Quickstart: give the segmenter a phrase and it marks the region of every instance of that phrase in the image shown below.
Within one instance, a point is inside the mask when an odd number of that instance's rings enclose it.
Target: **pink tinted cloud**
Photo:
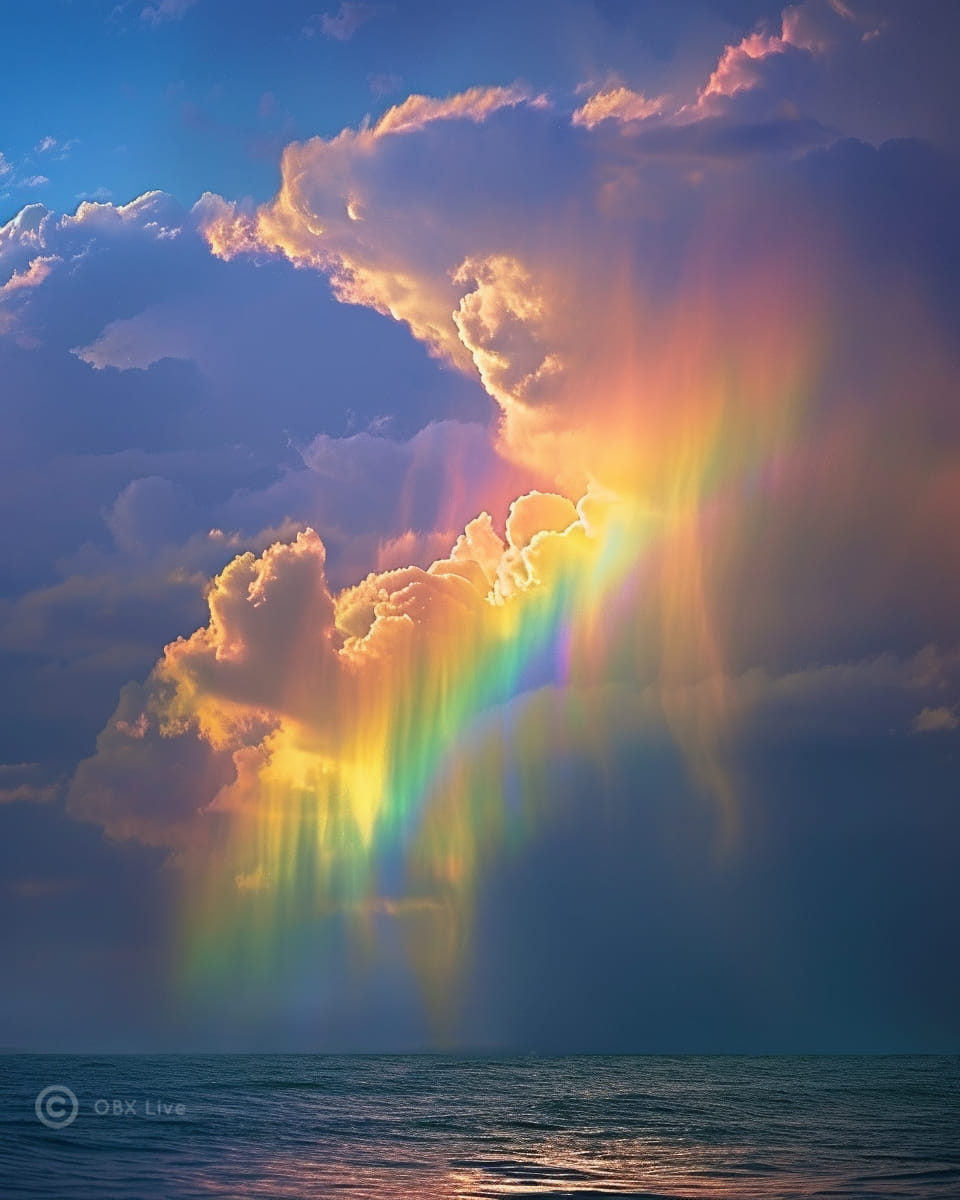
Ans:
[[[643,120],[663,114],[666,103],[666,96],[650,97],[622,86],[596,92],[579,108],[572,114],[572,123],[591,129],[601,121],[613,119],[623,122]]]

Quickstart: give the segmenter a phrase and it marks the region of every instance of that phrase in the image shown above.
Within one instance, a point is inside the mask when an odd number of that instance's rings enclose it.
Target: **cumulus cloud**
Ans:
[[[792,44],[785,31],[780,35],[768,35],[753,33],[734,46],[727,47],[710,78],[701,90],[698,105],[703,106],[713,97],[726,98],[756,87],[762,78],[758,65],[773,55],[785,53]]]
[[[837,7],[826,0],[804,0],[781,11],[778,33],[763,24],[723,49],[714,68],[692,100],[664,95],[651,98],[620,83],[594,92],[573,114],[573,123],[590,128],[608,121],[628,131],[648,133],[647,124],[654,126],[652,137],[666,147],[674,137],[681,144],[705,146],[717,132],[727,136],[727,155],[737,140],[737,124],[784,125],[784,116],[799,118],[797,82],[804,74],[803,67],[860,38],[860,19],[844,6]],[[813,143],[808,132],[821,124],[809,114],[805,120],[796,120],[797,128],[807,127],[808,135],[795,143],[796,150]],[[769,139],[758,149],[765,153],[775,148]]]
[[[58,264],[68,262],[73,270],[89,251],[89,237],[123,229],[143,233],[151,240],[173,236],[180,227],[178,207],[174,204],[161,216],[158,193],[150,193],[122,207],[83,202],[73,215],[57,216],[41,204],[28,205],[0,229],[0,278],[7,277],[0,293],[0,331],[15,335],[22,345],[36,344],[41,317],[35,330],[31,328],[32,314],[42,312],[48,288],[44,288]]]
[[[580,349],[570,350],[578,332],[564,323],[572,296],[594,293],[605,270],[615,279],[634,268],[605,262],[603,223],[590,222],[588,204],[604,203],[612,217],[622,202],[624,212],[641,192],[638,180],[647,161],[662,159],[669,146],[682,159],[696,156],[696,142],[669,141],[682,131],[684,138],[713,136],[711,119],[687,124],[687,131],[667,130],[664,145],[653,141],[657,131],[632,141],[633,165],[613,173],[603,159],[609,148],[599,139],[576,169],[583,188],[567,195],[564,219],[570,221],[571,204],[580,206],[578,244],[585,247],[583,265],[540,253],[523,209],[515,203],[512,225],[505,216],[512,179],[492,165],[505,140],[492,118],[502,112],[504,96],[471,94],[435,105],[416,103],[416,121],[409,122],[410,102],[389,112],[376,128],[287,148],[283,190],[275,203],[246,214],[209,197],[200,208],[200,219],[215,252],[229,256],[248,250],[278,250],[295,261],[329,271],[341,298],[370,305],[407,322],[418,336],[460,368],[476,369],[508,418],[504,430],[516,450],[550,433],[550,416],[538,398],[583,395],[583,386],[571,365],[587,359]],[[393,141],[396,133],[437,145],[444,121],[469,112],[491,128],[472,139],[471,154],[479,169],[463,186],[457,220],[433,219],[430,240],[417,243],[403,193],[389,195],[399,155],[421,156],[421,145]],[[521,101],[513,127],[515,139],[534,145],[556,127],[552,117]],[[536,213],[543,241],[560,241],[565,233],[547,198]],[[592,339],[616,337],[617,322],[607,321],[608,333],[593,329],[581,335],[584,350]],[[791,249],[787,238],[776,251],[785,257],[803,254],[801,233]],[[484,205],[471,205],[470,190],[485,175]],[[568,461],[583,457],[592,441],[581,438]],[[686,189],[685,202],[701,209],[697,186]],[[807,304],[801,293],[778,300],[779,305]],[[630,304],[636,305],[637,283],[624,281]],[[757,126],[740,132],[757,138],[758,149],[766,145]],[[729,338],[731,329],[716,327],[717,339]],[[599,451],[608,464],[612,456],[606,444]],[[700,168],[710,161],[711,150],[700,155]],[[643,198],[648,205],[657,194],[648,188]],[[728,181],[717,177],[713,187],[727,188]],[[776,203],[772,192],[760,204]],[[547,453],[557,463],[556,444]],[[418,194],[415,204],[432,203]]]
[[[451,326],[450,313],[456,294],[447,281],[429,291],[403,248],[410,231],[395,209],[390,226],[395,246],[393,261],[384,262],[383,239],[390,236],[383,212],[377,214],[378,243],[369,258],[362,248],[370,238],[372,214],[367,211],[364,161],[377,168],[372,148],[391,143],[399,135],[411,135],[451,122],[481,123],[494,113],[531,101],[530,92],[520,87],[475,88],[441,100],[416,95],[387,110],[373,127],[346,131],[328,142],[320,138],[288,146],[284,153],[285,175],[293,191],[278,204],[265,206],[255,214],[245,213],[216,196],[206,195],[197,206],[199,222],[215,254],[229,259],[240,253],[259,250],[280,251],[296,264],[329,268],[334,289],[341,300],[369,305],[409,323],[416,336],[463,367],[469,362]],[[322,238],[314,235],[301,220],[303,213],[322,207],[325,221]],[[302,178],[305,190],[301,193],[293,181]],[[342,181],[330,188],[329,183],[337,176]],[[449,249],[441,244],[437,255]]]
[[[39,286],[48,276],[60,259],[54,255],[44,256],[40,255],[31,260],[24,271],[14,271],[7,281],[0,287],[0,294],[7,296],[21,289]]]
[[[16,327],[16,301],[23,298],[19,293],[24,293],[41,285],[47,278],[61,260],[55,255],[39,255],[29,261],[24,269],[14,271],[0,287],[0,335],[9,332]]]
[[[746,36],[738,43],[725,48],[712,74],[698,95],[697,108],[708,109],[714,101],[735,97],[739,93],[757,88],[764,80],[763,66],[770,58],[798,51],[812,55],[824,55],[834,46],[839,26],[856,18],[845,5],[838,6],[826,0],[805,0],[782,11],[779,34],[756,31]]]
[[[195,839],[183,820],[190,809],[234,813],[257,824],[263,815],[264,787],[287,789],[289,765],[323,791],[322,804],[336,804],[324,818],[331,850],[342,839],[368,840],[385,804],[402,804],[399,793],[391,800],[382,771],[397,772],[397,787],[408,767],[401,758],[388,764],[382,753],[403,728],[411,740],[431,737],[427,712],[403,713],[411,668],[420,673],[424,703],[435,705],[456,674],[465,676],[496,649],[515,613],[590,550],[581,515],[566,497],[533,492],[513,503],[502,540],[485,513],[471,522],[448,554],[429,565],[379,572],[335,596],[326,582],[323,542],[308,528],[292,541],[234,559],[215,579],[208,595],[209,623],[191,636],[170,644],[145,689],[129,689],[105,736],[99,754],[79,771],[69,800],[74,813],[102,821],[114,836],[125,836],[137,825],[116,778],[115,756],[128,765],[145,741],[159,754],[179,738],[196,747],[196,734],[221,765],[232,755],[237,779],[217,786],[218,773],[204,772],[173,812],[149,814],[150,840],[165,833],[186,851]],[[242,873],[265,870],[270,878],[282,878],[283,862],[252,862]],[[434,878],[445,878],[450,865],[438,860],[423,866]],[[508,681],[496,679],[489,686],[509,689]],[[442,821],[459,819],[450,811]]]
[[[150,295],[127,312],[102,312],[71,334],[72,366],[104,388],[114,380],[220,378],[223,388],[189,410],[222,454],[223,432],[268,313],[248,320],[222,284],[209,285],[225,317],[204,317],[207,282],[193,262],[202,232],[220,281],[254,273],[280,295],[299,290],[298,341],[318,336],[306,318],[325,278],[359,322],[367,308],[403,324],[453,378],[483,389],[489,406],[467,423],[419,417],[398,436],[383,437],[389,399],[358,424],[291,439],[265,479],[210,494],[170,478],[156,454],[112,491],[103,522],[115,551],[132,558],[163,544],[210,581],[204,625],[171,641],[143,687],[131,688],[71,787],[69,810],[111,832],[173,847],[207,901],[205,933],[215,937],[240,893],[245,905],[306,905],[310,913],[405,912],[394,894],[398,860],[414,908],[448,915],[436,958],[452,957],[483,858],[543,820],[541,772],[554,756],[609,764],[632,739],[670,736],[682,747],[691,777],[735,816],[738,745],[764,724],[796,728],[826,710],[857,737],[907,730],[914,712],[953,714],[952,674],[932,675],[926,643],[960,644],[947,580],[960,568],[948,531],[958,502],[956,351],[929,313],[949,291],[950,221],[957,182],[949,164],[914,147],[843,143],[814,117],[775,112],[767,68],[830,55],[822,18],[849,23],[844,13],[805,5],[725,50],[694,102],[671,112],[625,87],[599,92],[567,115],[523,87],[479,87],[439,99],[413,95],[372,124],[286,147],[279,195],[258,208],[207,194],[189,216],[156,194],[130,206],[84,205],[72,219],[28,209],[0,238],[13,272],[54,253],[66,262],[74,236],[120,239],[199,275],[194,297]],[[43,604],[31,599],[10,614],[13,633],[41,640]],[[294,346],[283,344],[285,389],[262,382],[272,405],[288,405]],[[262,402],[244,414],[249,445],[265,427]],[[330,368],[315,360],[304,373],[311,398]],[[354,370],[359,373],[375,336],[365,329]],[[20,292],[40,299],[61,271]],[[510,808],[518,777],[526,807]],[[151,785],[131,798],[139,769]]]
[[[327,272],[340,299],[369,305],[402,321],[435,352],[463,370],[476,370],[511,422],[519,424],[521,406],[564,382],[564,352],[559,348],[574,331],[564,326],[563,305],[545,302],[548,295],[573,295],[589,283],[573,277],[578,267],[539,251],[521,210],[518,218],[511,156],[519,145],[542,158],[556,119],[526,90],[477,89],[438,101],[416,96],[389,110],[375,126],[287,147],[284,160],[284,190],[275,202],[250,213],[209,195],[198,205],[198,219],[215,253],[230,259],[241,253],[280,252],[299,265],[311,265]],[[634,167],[616,167],[605,157],[610,148],[600,138],[580,146],[564,140],[568,161],[576,163],[577,185],[564,184],[564,212],[551,196],[539,197],[543,242],[564,238],[561,223],[578,224],[571,213],[599,203],[611,210],[634,203],[637,174],[646,162],[688,160],[701,166],[717,159],[804,147],[830,138],[816,123],[791,120],[773,125],[718,128],[713,119],[676,125],[671,120],[633,138],[630,150],[638,159]],[[459,169],[477,185],[459,189],[460,217],[455,223],[436,214],[429,241],[417,237],[415,206],[436,205],[428,188],[408,200],[409,185],[383,193],[401,157],[422,157],[425,144],[448,142],[444,125],[465,120],[492,128],[471,139],[471,157]],[[573,114],[573,122],[592,129],[605,123],[598,113],[646,128],[649,122],[629,119],[633,97],[622,92],[595,96]],[[583,247],[594,237],[598,254],[609,253],[585,219],[576,228]],[[504,156],[506,113],[516,108],[513,145]],[[435,196],[450,187],[440,181],[439,153]],[[405,149],[396,137],[420,139]],[[476,203],[471,192],[482,188],[483,204]],[[530,432],[517,430],[515,443]]]
[[[923,311],[878,307],[860,260],[818,248],[844,246],[857,217],[855,194],[824,204],[822,170],[854,171],[861,151],[896,174],[896,154],[842,147],[792,168],[750,171],[746,181],[720,171],[716,131],[765,155],[787,144],[717,114],[632,117],[625,93],[579,108],[570,120],[590,136],[575,144],[554,114],[524,98],[473,92],[432,104],[417,98],[390,111],[377,126],[287,148],[278,200],[250,213],[207,197],[198,215],[216,254],[277,253],[330,274],[340,297],[390,313],[454,366],[476,372],[500,408],[504,452],[549,476],[575,498],[590,486],[610,490],[651,515],[656,533],[647,555],[650,585],[633,614],[661,631],[658,647],[640,654],[639,682],[650,671],[671,730],[687,751],[697,777],[730,801],[723,731],[745,715],[735,665],[790,664],[777,693],[798,695],[799,680],[844,693],[843,668],[810,677],[801,668],[805,657],[872,651],[871,673],[886,664],[884,643],[858,647],[852,637],[862,606],[886,597],[883,638],[899,639],[907,628],[957,639],[956,624],[942,605],[933,621],[892,584],[889,535],[882,557],[866,556],[839,603],[822,581],[838,574],[850,540],[870,546],[878,523],[905,533],[895,539],[898,571],[933,577],[953,569],[939,533],[955,476],[954,458],[928,445],[876,488],[871,454],[850,440],[863,419],[847,380],[853,344],[901,346],[905,327],[922,339]],[[752,63],[787,52],[826,53],[808,13],[785,12],[780,35],[759,35],[727,53],[701,95],[730,99],[753,87]],[[562,140],[568,174],[559,204],[546,186],[527,209],[503,160],[508,146],[532,158],[552,139]],[[898,407],[900,350],[859,366],[857,387],[895,426],[913,418]],[[928,345],[925,401],[948,423],[951,352]],[[819,476],[812,503],[804,485],[819,454],[842,457],[850,485],[842,490]],[[457,163],[461,182],[454,199],[419,166],[442,155]],[[938,464],[909,528],[896,520],[933,456]],[[423,588],[398,572],[403,615],[425,613]],[[602,109],[616,126],[643,126],[627,145],[606,138]],[[498,595],[511,595],[513,545],[496,571]],[[831,140],[816,123],[786,121],[805,140]],[[744,472],[768,498],[760,507],[743,489]],[[742,593],[730,572],[735,561],[738,573],[762,583]],[[388,590],[379,599],[383,617],[398,615]],[[666,163],[677,169],[660,179],[648,167]],[[723,383],[716,374],[719,361],[734,363]],[[464,117],[477,131],[462,145]],[[719,164],[706,191],[701,173]],[[836,538],[824,531],[843,512]],[[797,221],[784,236],[784,213]],[[813,558],[795,548],[815,545]]]
[[[84,204],[67,217],[31,205],[0,230],[0,361],[7,417],[0,504],[6,531],[0,607],[0,650],[6,682],[1,753],[55,746],[58,772],[102,727],[123,682],[146,675],[166,641],[198,625],[205,582],[241,551],[263,549],[312,523],[329,548],[329,574],[339,587],[380,566],[432,562],[466,520],[487,503],[502,510],[526,481],[496,455],[485,423],[490,407],[478,386],[436,368],[402,331],[370,313],[337,305],[321,279],[283,267],[213,259],[187,213],[171,198],[155,192],[126,205]],[[99,345],[98,370],[70,351]],[[373,337],[377,353],[356,354]]]

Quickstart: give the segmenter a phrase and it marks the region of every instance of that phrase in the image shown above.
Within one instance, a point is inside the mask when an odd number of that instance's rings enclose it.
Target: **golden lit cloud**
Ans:
[[[277,255],[328,275],[339,297],[401,320],[444,363],[477,376],[498,408],[491,437],[530,483],[505,511],[479,513],[453,541],[445,521],[383,543],[383,567],[345,589],[329,585],[323,541],[312,529],[232,561],[209,585],[209,623],[168,646],[137,708],[129,698],[75,784],[71,806],[127,833],[138,818],[112,812],[111,757],[163,756],[163,744],[185,739],[207,764],[199,784],[171,812],[171,835],[186,875],[193,945],[265,945],[282,919],[348,913],[363,927],[374,914],[411,922],[423,977],[442,990],[458,963],[483,862],[548,819],[547,766],[580,756],[607,770],[622,744],[669,733],[730,840],[737,830],[738,742],[745,721],[763,708],[859,681],[900,694],[924,662],[858,654],[856,669],[828,667],[816,657],[883,597],[888,629],[923,624],[918,605],[948,621],[941,591],[918,586],[907,595],[897,580],[958,576],[957,550],[944,542],[960,476],[944,441],[921,435],[899,401],[919,373],[930,414],[949,424],[955,366],[908,287],[883,306],[843,253],[842,216],[814,199],[804,211],[778,175],[689,172],[688,164],[647,172],[643,151],[603,129],[605,118],[644,121],[635,93],[600,92],[569,117],[557,117],[518,89],[491,88],[435,101],[413,96],[371,126],[286,147],[278,196],[254,211],[207,195],[195,215],[215,255]],[[700,99],[729,98],[755,86],[757,64],[788,49],[821,52],[808,20],[787,9],[780,35],[756,33],[725,52]],[[518,200],[517,164],[563,137],[580,158],[571,178],[546,179],[533,202]],[[952,708],[924,707],[914,729],[947,728]],[[342,487],[375,488],[375,479],[342,477]],[[868,546],[852,573],[848,546]],[[163,818],[150,814],[147,835],[156,838]],[[429,549],[425,567],[402,554]]]

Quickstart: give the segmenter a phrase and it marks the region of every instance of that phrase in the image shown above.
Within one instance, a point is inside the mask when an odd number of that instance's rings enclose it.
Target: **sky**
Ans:
[[[39,0],[6,13],[0,48],[0,925],[0,1048],[42,1050],[484,1050],[686,1052],[956,1052],[959,1044],[960,792],[960,139],[953,59],[960,9],[934,0],[633,0],[502,3]]]

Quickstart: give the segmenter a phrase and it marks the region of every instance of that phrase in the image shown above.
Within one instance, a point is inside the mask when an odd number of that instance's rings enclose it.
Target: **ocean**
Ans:
[[[738,1197],[960,1197],[960,1057],[854,1057],[602,1056],[482,1058],[436,1056],[219,1055],[116,1056],[5,1055],[0,1060],[0,1196],[80,1200],[173,1200],[218,1197],[403,1197]]]

